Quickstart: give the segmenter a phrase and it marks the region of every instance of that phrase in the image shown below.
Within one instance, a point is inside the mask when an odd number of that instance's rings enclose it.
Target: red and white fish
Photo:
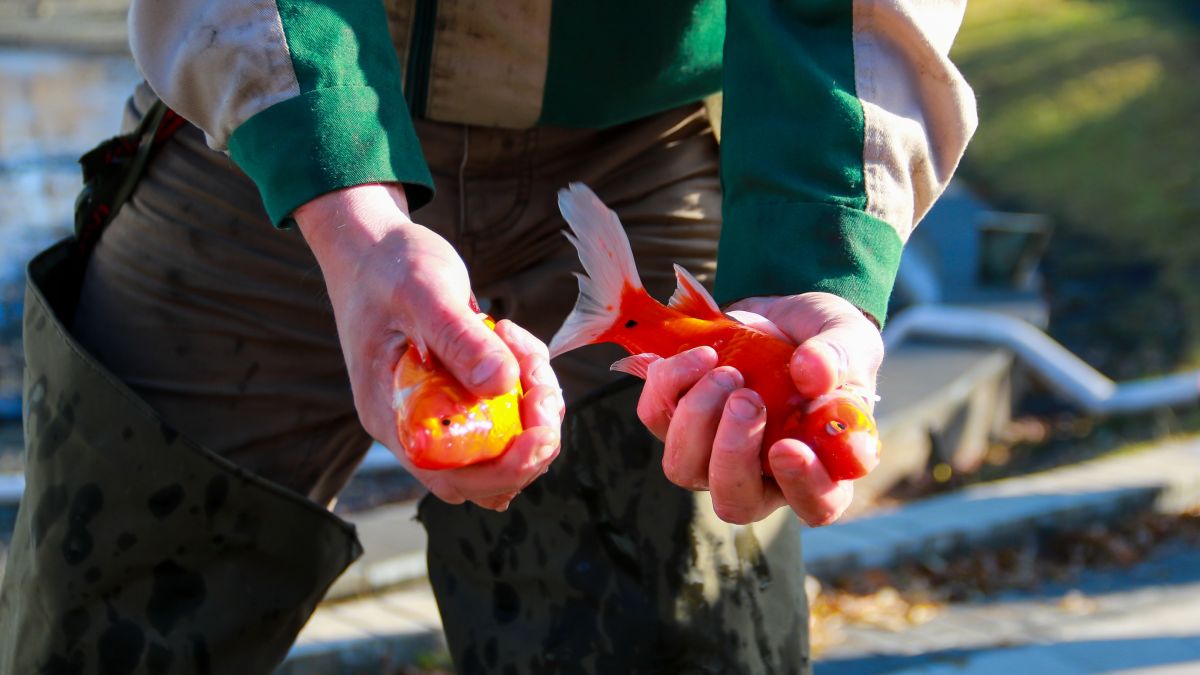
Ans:
[[[435,357],[412,342],[395,366],[393,401],[398,436],[407,456],[417,467],[425,469],[444,469],[461,467],[495,458],[504,453],[523,429],[520,418],[520,402],[523,392],[519,381],[514,389],[497,397],[481,398],[464,388]],[[485,314],[479,314],[489,328],[495,330],[495,322]]]
[[[767,414],[763,443],[763,472],[771,474],[765,451],[775,442],[786,437],[801,440],[813,450],[834,480],[856,479],[865,474],[863,458],[875,459],[879,454],[878,434],[867,397],[855,387],[844,387],[815,399],[806,399],[798,392],[789,372],[789,361],[796,346],[779,328],[765,318],[749,312],[723,313],[706,289],[682,267],[674,265],[678,287],[666,306],[652,298],[641,283],[627,238],[617,216],[586,186],[576,183],[559,192],[559,206],[572,232],[565,234],[577,250],[586,274],[578,274],[580,293],[576,305],[549,345],[552,357],[588,344],[611,342],[624,347],[632,356],[615,362],[611,369],[645,378],[650,362],[707,344],[718,354],[718,365],[731,366],[742,374],[746,387],[760,394]]]

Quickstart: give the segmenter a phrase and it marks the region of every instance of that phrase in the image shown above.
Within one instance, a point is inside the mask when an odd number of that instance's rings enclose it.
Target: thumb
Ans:
[[[883,347],[879,332],[869,321],[835,321],[824,330],[801,344],[794,350],[789,366],[790,373],[800,393],[807,397],[814,398],[829,392],[850,382],[874,388],[875,375],[883,358]]]
[[[507,346],[465,303],[460,305],[439,302],[429,305],[423,312],[413,336],[438,358],[451,375],[473,393],[482,396],[496,396],[504,393],[516,386],[520,373],[518,361]]]

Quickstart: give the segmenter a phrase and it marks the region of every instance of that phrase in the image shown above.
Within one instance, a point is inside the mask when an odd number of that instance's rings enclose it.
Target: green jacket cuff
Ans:
[[[424,160],[400,89],[386,90],[357,86],[321,89],[307,92],[262,110],[240,126],[230,137],[229,148],[232,159],[257,185],[271,221],[279,227],[295,208],[322,194],[345,187],[377,182],[399,182],[405,185],[410,210],[415,210],[433,199],[433,180]]]
[[[882,327],[886,318],[887,306],[901,257],[902,243],[890,225],[859,210],[831,204],[747,201],[725,205],[723,229],[719,246],[715,296],[718,302],[725,303],[752,296],[786,295],[814,291],[828,292],[844,298],[872,317]]]

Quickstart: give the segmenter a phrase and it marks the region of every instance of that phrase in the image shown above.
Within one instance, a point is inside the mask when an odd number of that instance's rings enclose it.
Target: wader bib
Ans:
[[[36,257],[28,266],[24,324],[25,355],[24,408],[26,451],[26,491],[19,511],[0,594],[0,673],[268,673],[281,661],[328,586],[362,552],[352,527],[313,502],[238,468],[176,432],[78,345],[68,329],[88,256],[80,251],[87,237],[63,241]]]

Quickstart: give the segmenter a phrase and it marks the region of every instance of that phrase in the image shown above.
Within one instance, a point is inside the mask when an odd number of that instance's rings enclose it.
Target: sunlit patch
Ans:
[[[393,404],[394,409],[399,409],[407,405],[409,400],[419,387],[419,383],[405,387],[394,389]]]

